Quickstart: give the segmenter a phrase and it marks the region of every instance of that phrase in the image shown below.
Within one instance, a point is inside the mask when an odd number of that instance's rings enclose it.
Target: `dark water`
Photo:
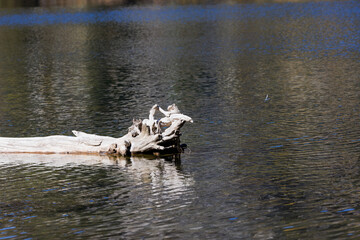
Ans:
[[[184,125],[182,139],[190,148],[178,160],[134,158],[125,159],[91,156],[21,155],[0,155],[0,239],[359,239],[360,232],[360,3],[356,1],[288,3],[187,5],[72,8],[3,8],[0,13],[0,136],[14,137],[59,134],[70,135],[72,129],[110,136],[123,136],[133,117],[144,118],[152,105],[157,103],[164,107],[175,102],[183,112],[194,119],[194,124]],[[263,101],[268,93],[270,101]]]

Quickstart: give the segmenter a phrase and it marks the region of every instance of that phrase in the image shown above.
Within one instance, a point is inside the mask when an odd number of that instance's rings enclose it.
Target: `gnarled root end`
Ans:
[[[180,135],[181,137],[180,128],[187,122],[193,122],[191,118],[188,116],[181,114],[176,105],[174,103],[168,107],[168,111],[165,111],[156,104],[150,111],[149,119],[139,120],[133,120],[133,125],[129,129],[127,139],[130,144],[129,151],[131,154],[138,153],[154,153],[158,154],[163,153],[165,154],[170,153],[181,153],[183,150],[180,144]],[[156,109],[165,115],[165,117],[157,121],[153,119]],[[166,126],[166,129],[162,129],[161,126]]]

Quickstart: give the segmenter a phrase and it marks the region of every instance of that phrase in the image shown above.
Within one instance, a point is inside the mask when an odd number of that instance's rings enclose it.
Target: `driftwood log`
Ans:
[[[181,113],[175,104],[170,105],[166,111],[161,108],[156,104],[150,109],[149,119],[139,120],[141,119],[133,119],[133,125],[128,129],[128,133],[122,137],[118,138],[89,134],[73,130],[75,136],[68,136],[58,135],[43,137],[11,138],[0,137],[0,153],[38,153],[51,154],[55,153],[60,154],[103,154],[120,155],[125,156],[140,153],[151,153],[155,154],[178,153],[182,151],[180,143],[180,128],[187,122],[193,122],[191,118]],[[158,110],[165,116],[158,120],[153,117]]]

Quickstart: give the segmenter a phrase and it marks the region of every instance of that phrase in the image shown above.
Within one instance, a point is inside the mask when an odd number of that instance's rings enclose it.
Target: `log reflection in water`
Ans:
[[[82,155],[47,154],[46,154],[0,154],[0,165],[23,165],[30,165],[28,166],[40,165],[46,167],[55,167],[60,169],[85,166],[104,167],[114,167],[123,173],[131,184],[148,184],[151,189],[169,189],[174,192],[188,192],[187,187],[194,185],[194,180],[189,176],[185,174],[181,171],[181,163],[180,154],[171,155],[164,157],[145,156],[129,157],[114,156]]]

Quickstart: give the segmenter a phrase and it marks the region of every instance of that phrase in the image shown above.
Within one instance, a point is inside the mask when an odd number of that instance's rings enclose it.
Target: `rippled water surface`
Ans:
[[[175,102],[183,113],[194,118],[194,123],[183,126],[182,141],[190,146],[180,157],[148,159],[144,157],[110,158],[105,156],[57,155],[0,155],[0,239],[349,239],[359,239],[360,232],[360,3],[356,1],[323,1],[298,3],[163,5],[140,5],[82,8],[50,7],[0,8],[0,137],[42,136],[57,134],[70,135],[73,129],[101,135],[118,136],[125,134],[133,117],[145,118],[152,104],[157,103],[164,107]]]

